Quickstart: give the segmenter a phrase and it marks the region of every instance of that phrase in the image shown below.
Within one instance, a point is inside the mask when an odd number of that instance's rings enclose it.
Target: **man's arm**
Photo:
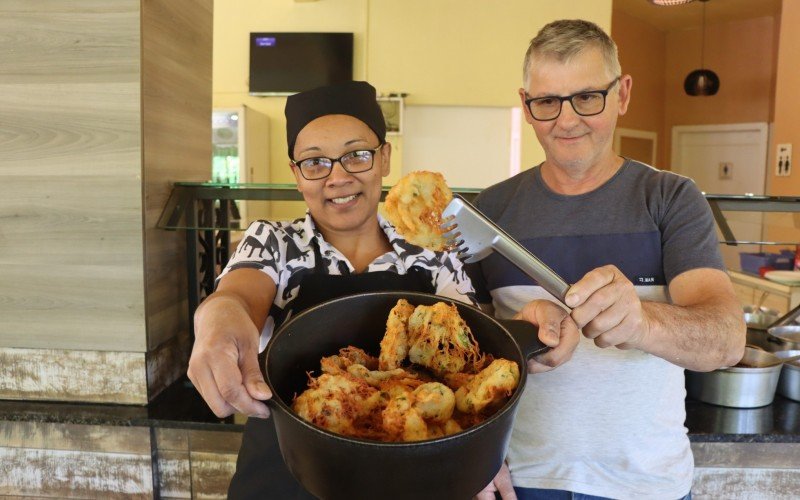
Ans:
[[[707,371],[736,364],[743,355],[746,333],[742,310],[727,274],[720,270],[704,268],[687,271],[674,278],[668,287],[673,304],[640,301],[633,285],[615,266],[605,266],[589,272],[569,290],[566,299],[568,305],[573,307],[572,316],[586,337],[593,339],[600,348],[614,346],[621,349],[638,349],[660,357],[682,367],[698,371]]]

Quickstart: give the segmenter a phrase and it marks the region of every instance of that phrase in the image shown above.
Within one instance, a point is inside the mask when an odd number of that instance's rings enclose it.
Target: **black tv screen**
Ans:
[[[307,90],[329,84],[352,80],[353,70],[353,33],[257,33],[250,33],[250,53],[249,92],[253,95],[285,95]]]

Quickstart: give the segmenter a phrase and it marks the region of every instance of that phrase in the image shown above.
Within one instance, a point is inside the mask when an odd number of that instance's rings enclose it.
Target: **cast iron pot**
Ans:
[[[293,398],[307,387],[307,371],[318,375],[320,358],[337,353],[343,346],[352,345],[377,355],[390,309],[403,297],[414,305],[430,305],[445,299],[430,294],[402,292],[375,292],[348,296],[320,304],[297,315],[275,332],[266,349],[266,377],[274,396],[269,402],[274,420],[281,453],[290,471],[309,492],[323,499],[350,499],[371,498],[394,499],[469,499],[489,483],[499,469],[505,457],[519,398],[525,388],[526,358],[548,349],[538,339],[537,328],[525,321],[497,320],[470,305],[455,302],[461,316],[470,328],[482,351],[518,362],[522,376],[519,385],[506,404],[491,417],[480,424],[450,436],[412,443],[385,443],[347,437],[329,432],[300,419],[291,408]]]

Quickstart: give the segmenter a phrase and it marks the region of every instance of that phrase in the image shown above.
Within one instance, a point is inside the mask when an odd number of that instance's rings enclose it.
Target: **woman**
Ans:
[[[389,174],[391,145],[385,142],[385,125],[373,88],[365,82],[349,82],[292,95],[286,102],[287,134],[290,165],[308,208],[307,217],[290,222],[253,222],[219,279],[216,291],[201,304],[195,316],[196,339],[189,367],[189,377],[217,416],[223,417],[236,411],[259,418],[248,418],[235,474],[228,498],[262,497],[266,493],[283,498],[307,495],[291,477],[279,455],[267,409],[261,401],[270,397],[257,358],[273,330],[291,315],[326,300],[353,293],[384,290],[420,291],[474,303],[472,286],[459,261],[451,254],[436,253],[406,243],[377,212],[383,178]]]
[[[459,261],[452,254],[431,252],[406,242],[376,213],[381,193],[381,179],[389,174],[391,145],[385,142],[385,123],[376,99],[375,89],[365,82],[349,82],[300,93],[287,98],[286,110],[289,163],[308,208],[305,218],[289,222],[253,222],[219,279],[216,291],[201,304],[195,315],[195,341],[187,374],[215,414],[222,418],[238,411],[251,417],[246,424],[236,471],[229,490],[229,498],[312,498],[293,478],[282,461],[264,400],[272,396],[260,370],[258,358],[273,330],[290,316],[323,301],[354,293],[385,290],[400,290],[432,293],[456,300],[474,303],[473,288]],[[560,346],[537,360],[551,367],[566,361],[577,342],[577,329],[563,310],[548,301],[535,301],[525,306],[519,316],[541,326],[539,336],[546,345]]]

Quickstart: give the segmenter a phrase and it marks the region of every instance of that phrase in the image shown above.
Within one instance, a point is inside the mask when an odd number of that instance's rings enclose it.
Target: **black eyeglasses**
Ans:
[[[607,94],[620,79],[620,77],[616,77],[604,90],[599,90],[585,91],[566,96],[548,96],[536,98],[529,98],[524,101],[530,112],[533,118],[539,121],[549,121],[554,120],[560,116],[562,106],[564,101],[569,101],[574,110],[578,115],[585,116],[591,116],[599,114],[604,111]]]
[[[343,169],[349,173],[359,173],[367,171],[373,167],[374,161],[374,156],[382,147],[386,143],[381,143],[374,149],[357,150],[346,153],[339,158],[315,157],[304,159],[299,161],[291,160],[291,163],[299,169],[303,177],[308,180],[318,180],[328,177],[332,171],[334,163],[339,162]]]

